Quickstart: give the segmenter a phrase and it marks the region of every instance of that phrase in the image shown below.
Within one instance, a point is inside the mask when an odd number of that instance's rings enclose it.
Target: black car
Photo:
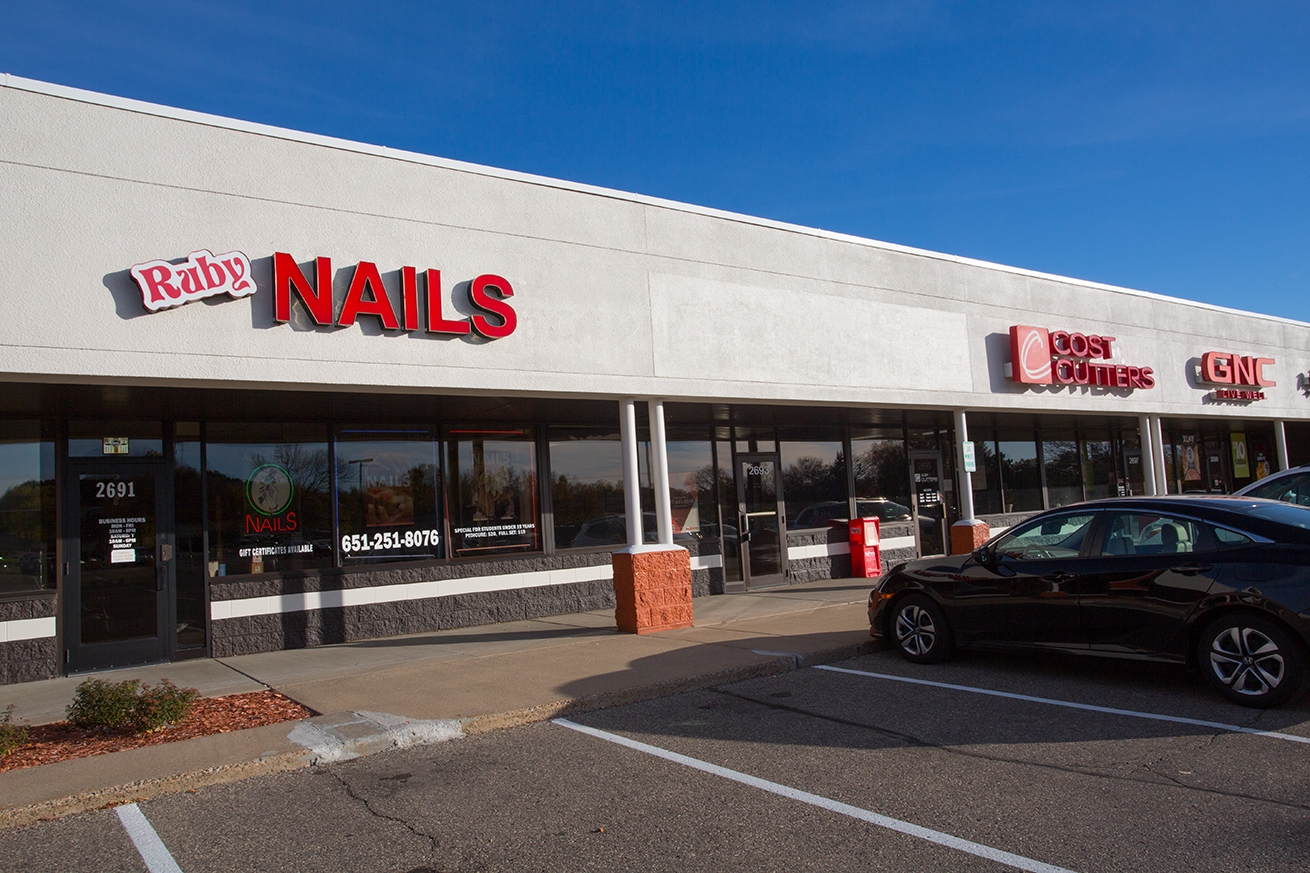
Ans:
[[[1201,670],[1209,684],[1235,703],[1262,708],[1278,705],[1303,691],[1310,662],[1310,507],[1255,498],[1184,497],[1120,498],[1072,505],[1042,513],[1002,533],[969,555],[920,559],[895,566],[880,579],[868,603],[872,635],[887,638],[910,662],[931,663],[949,659],[957,646],[1041,650],[1185,663]]]

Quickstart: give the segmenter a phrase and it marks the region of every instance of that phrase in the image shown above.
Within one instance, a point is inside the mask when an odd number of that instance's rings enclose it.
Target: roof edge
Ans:
[[[1247,311],[1140,290],[1058,275],[923,249],[670,200],[434,156],[173,107],[0,73],[0,86],[8,88],[174,120],[450,170],[620,200],[761,227],[953,263],[1142,298],[1177,303],[1222,314],[1230,314],[1304,327],[1310,323],[1284,317]]]

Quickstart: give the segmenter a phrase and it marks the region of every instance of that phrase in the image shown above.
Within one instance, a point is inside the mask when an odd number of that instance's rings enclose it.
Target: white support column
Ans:
[[[649,412],[651,440],[652,474],[659,544],[666,545],[673,545],[673,533],[664,412],[662,399],[651,399],[649,403]]]
[[[1151,425],[1156,465],[1156,480],[1157,494],[1162,496],[1169,494],[1167,482],[1168,472],[1164,456],[1164,444],[1161,417],[1157,415],[1152,417]]]
[[[624,485],[627,537],[629,546],[641,546],[643,541],[639,478],[638,451],[636,432],[635,399],[628,398],[620,401],[620,427]]]
[[[1139,419],[1140,453],[1145,494],[1152,497],[1157,494],[1155,451],[1156,442],[1154,438],[1151,417],[1147,415],[1140,415]]]
[[[1280,471],[1290,469],[1284,424],[1284,420],[1280,419],[1274,422],[1274,430],[1279,469]]]
[[[957,477],[960,499],[961,523],[971,525],[976,524],[971,475],[965,468],[964,457],[964,445],[968,442],[967,419],[965,410],[956,410],[954,414],[957,439]]]

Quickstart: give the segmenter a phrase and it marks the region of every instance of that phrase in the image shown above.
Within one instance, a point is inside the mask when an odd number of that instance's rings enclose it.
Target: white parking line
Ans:
[[[181,870],[153,828],[135,803],[118,806],[115,810],[128,835],[151,873],[181,873]]]
[[[817,665],[815,669],[953,690],[1095,712],[1204,727],[1230,732],[1251,734],[1310,745],[1310,738],[1273,731],[1262,730],[1224,723],[1078,703],[968,686],[945,683],[824,665]]]
[[[553,723],[570,729],[701,771],[870,823],[888,829],[1033,873],[1074,873],[1069,870],[960,838],[955,836],[889,817],[834,800],[749,775],[561,718],[556,718]]]

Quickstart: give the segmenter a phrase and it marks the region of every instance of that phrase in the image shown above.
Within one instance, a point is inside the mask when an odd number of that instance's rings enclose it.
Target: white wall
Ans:
[[[603,190],[234,122],[5,77],[0,79],[0,282],[9,310],[0,322],[0,379],[457,392],[533,393],[834,404],[987,408],[1195,416],[1308,417],[1310,401],[1297,390],[1296,374],[1310,368],[1310,326]],[[289,251],[302,265],[321,255],[333,258],[338,306],[357,260],[377,262],[396,301],[399,267],[440,268],[450,309],[453,286],[486,272],[505,276],[515,288],[518,331],[495,342],[386,333],[367,317],[354,327],[328,330],[272,322],[271,255]],[[1155,368],[1158,388],[1131,392],[1069,387],[1021,390],[1004,379],[1009,325],[1018,323],[1116,336],[1114,362]],[[145,311],[127,269],[144,261],[179,259],[200,248],[243,251],[253,260],[260,291],[247,299],[215,298],[152,314]],[[1238,406],[1203,403],[1210,389],[1190,383],[1189,363],[1210,349],[1276,358],[1269,400]]]

